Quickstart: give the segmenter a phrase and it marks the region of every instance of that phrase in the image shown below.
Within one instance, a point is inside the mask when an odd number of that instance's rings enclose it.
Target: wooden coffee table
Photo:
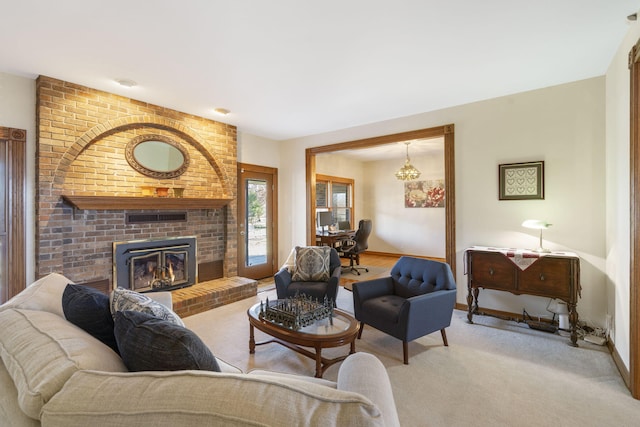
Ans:
[[[313,324],[296,330],[290,329],[269,321],[259,319],[260,302],[248,310],[250,329],[249,352],[254,355],[256,346],[271,343],[278,343],[316,361],[315,377],[321,378],[326,369],[332,365],[345,359],[349,354],[331,359],[322,357],[321,352],[323,348],[337,347],[350,344],[350,354],[355,353],[355,340],[360,329],[359,322],[349,314],[335,308],[332,322],[327,318],[317,321]],[[274,338],[256,343],[254,336],[254,327]],[[312,351],[302,347],[310,347],[315,351]]]

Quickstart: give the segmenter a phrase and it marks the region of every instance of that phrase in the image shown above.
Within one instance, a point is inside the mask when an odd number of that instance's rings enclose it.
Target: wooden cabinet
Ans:
[[[566,302],[569,310],[569,319],[571,327],[571,344],[577,347],[577,334],[576,329],[578,320],[577,303],[581,290],[579,279],[580,268],[579,259],[576,255],[563,253],[539,254],[532,252],[508,250],[480,249],[472,249],[465,251],[468,292],[467,300],[468,308],[468,321],[472,323],[473,314],[478,313],[478,297],[480,288],[505,291],[518,295],[525,294],[558,299]],[[517,261],[527,261],[519,265]]]

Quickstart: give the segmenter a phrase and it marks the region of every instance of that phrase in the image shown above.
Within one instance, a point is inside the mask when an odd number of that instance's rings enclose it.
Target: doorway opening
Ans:
[[[400,133],[322,146],[306,149],[307,223],[307,244],[314,244],[316,227],[316,208],[315,204],[316,198],[316,155],[341,151],[373,147],[398,142],[441,137],[444,139],[444,179],[446,188],[445,221],[445,233],[446,239],[445,258],[455,276],[456,272],[455,227],[455,190],[454,149],[454,124],[449,124],[442,126]]]

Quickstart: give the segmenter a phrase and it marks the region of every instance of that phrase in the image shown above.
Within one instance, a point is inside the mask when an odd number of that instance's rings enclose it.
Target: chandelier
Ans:
[[[409,153],[408,150],[410,142],[405,142],[406,146],[406,159],[405,164],[394,174],[398,180],[406,181],[415,180],[420,176],[421,172],[419,171],[413,166],[410,163]]]

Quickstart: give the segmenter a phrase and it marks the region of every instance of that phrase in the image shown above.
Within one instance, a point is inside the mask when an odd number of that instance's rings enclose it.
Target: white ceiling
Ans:
[[[302,0],[121,0],[99,1],[75,0],[0,0],[0,71],[34,77],[41,74],[236,125],[240,131],[278,140],[305,136],[404,116],[603,75],[630,25],[625,18],[639,9],[640,0],[341,0],[308,1]],[[135,80],[139,85],[128,90],[113,83],[120,78]],[[228,108],[232,113],[220,119],[211,112],[216,107]]]

